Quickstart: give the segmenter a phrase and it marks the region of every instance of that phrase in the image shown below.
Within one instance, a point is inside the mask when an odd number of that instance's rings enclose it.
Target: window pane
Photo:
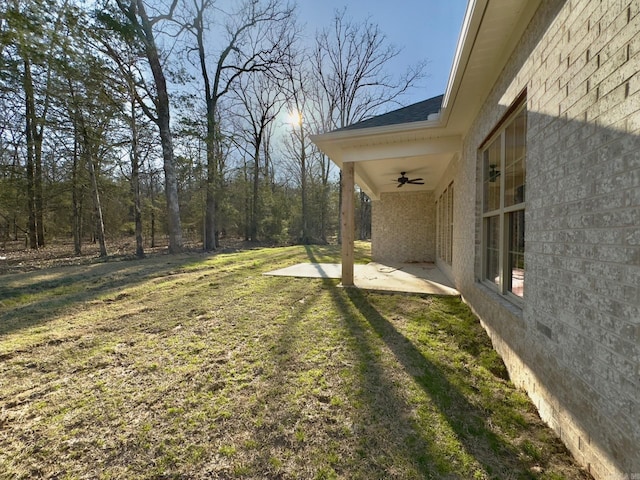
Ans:
[[[524,202],[525,188],[525,161],[524,156],[525,152],[526,132],[526,120],[525,111],[522,111],[505,130],[505,170],[504,174],[505,180],[505,206],[512,206]]]
[[[500,279],[499,270],[499,216],[487,217],[485,222],[486,234],[486,249],[485,256],[486,260],[485,271],[485,278],[499,286]]]
[[[453,183],[451,183],[441,195],[436,203],[437,213],[437,229],[436,227],[437,243],[436,248],[437,256],[451,266],[452,260],[452,245],[453,223]]]
[[[508,213],[509,233],[509,243],[508,268],[510,273],[509,286],[509,290],[516,295],[522,297],[524,292],[524,284],[525,268],[524,259],[525,225],[524,210]]]
[[[482,180],[483,244],[482,273],[484,282],[490,282],[498,287],[499,293],[511,293],[522,298],[524,294],[525,267],[524,262],[524,222],[526,179],[526,145],[527,113],[524,100],[515,110],[514,114],[503,123],[496,131],[495,136],[482,153]]]
[[[526,147],[526,110],[522,110],[514,120],[515,136],[515,155],[514,155],[516,159],[523,159],[525,155]]]
[[[448,191],[449,191],[448,200],[449,214],[448,212],[449,220],[448,242],[447,247],[447,263],[452,265],[452,255],[453,233],[453,184],[450,184]]]
[[[437,200],[436,205],[436,255],[441,258],[441,227],[442,223],[441,212],[441,202]]]
[[[525,182],[525,167],[523,159],[520,159],[515,162],[507,166],[505,170],[505,206],[512,206],[524,202]]]
[[[488,148],[484,153],[483,163],[484,177],[484,212],[488,212],[500,208],[500,182],[501,178],[500,174],[501,162],[501,142],[499,136]]]
[[[439,200],[436,204],[436,255],[440,258],[441,242],[441,203]]]

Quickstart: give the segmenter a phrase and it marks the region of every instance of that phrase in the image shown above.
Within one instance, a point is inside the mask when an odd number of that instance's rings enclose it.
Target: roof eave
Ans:
[[[519,11],[517,19],[513,24],[510,32],[506,31],[501,43],[501,48],[495,50],[494,62],[483,64],[482,80],[469,80],[468,67],[475,61],[476,65],[471,67],[477,69],[477,45],[479,37],[486,31],[487,18],[492,18],[495,12],[491,12],[493,4],[488,0],[469,0],[444,97],[442,105],[443,110],[442,121],[443,125],[464,135],[480,109],[484,100],[493,87],[526,28],[543,0],[503,0],[513,5],[513,11]],[[473,101],[470,101],[469,92],[473,93]]]
[[[440,121],[441,115],[436,113],[435,116],[427,120],[389,125],[346,130],[338,130],[326,133],[314,135],[310,137],[313,142],[320,141],[328,141],[351,140],[373,136],[402,133],[422,130],[442,126]]]
[[[443,99],[442,106],[443,114],[441,120],[445,126],[448,122],[450,110],[450,106],[455,98],[455,94],[460,86],[464,72],[464,68],[471,54],[473,47],[473,43],[469,38],[474,38],[480,26],[482,19],[481,11],[483,13],[488,0],[469,0],[461,28],[446,88]]]
[[[346,145],[355,143],[359,141],[376,138],[379,141],[383,139],[405,134],[416,134],[422,131],[427,137],[429,131],[443,126],[441,122],[441,113],[437,114],[433,114],[429,120],[366,128],[349,130],[341,130],[320,134],[310,136],[311,141],[325,154],[328,156],[341,168],[342,162],[341,148]]]

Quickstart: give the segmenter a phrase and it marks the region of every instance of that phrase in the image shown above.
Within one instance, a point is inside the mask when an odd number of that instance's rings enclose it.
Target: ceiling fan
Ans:
[[[397,187],[399,188],[406,184],[420,185],[424,185],[423,179],[419,178],[409,179],[406,175],[407,172],[401,172],[401,176],[397,179],[398,185]]]

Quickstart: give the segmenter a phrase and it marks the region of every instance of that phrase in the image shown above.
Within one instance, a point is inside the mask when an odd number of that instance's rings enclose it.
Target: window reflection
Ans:
[[[500,280],[499,259],[499,217],[496,216],[486,218],[486,231],[487,235],[486,242],[486,279],[498,285]]]
[[[526,118],[523,110],[505,130],[505,205],[506,207],[518,204],[524,202],[525,186],[525,162]]]
[[[484,153],[484,208],[484,212],[489,212],[500,208],[500,184],[501,178],[500,174],[501,162],[501,145],[500,138],[496,138]]]
[[[485,282],[495,285],[500,293],[524,298],[525,265],[524,260],[525,232],[526,148],[526,99],[523,97],[519,106],[510,111],[513,112],[496,131],[480,157],[482,162],[483,214],[483,270],[482,275]]]
[[[524,245],[525,241],[524,232],[525,225],[524,218],[524,210],[519,210],[509,214],[509,228],[510,232],[509,237],[509,261],[510,281],[509,290],[519,297],[523,297],[524,291],[524,278],[525,274],[524,251]]]

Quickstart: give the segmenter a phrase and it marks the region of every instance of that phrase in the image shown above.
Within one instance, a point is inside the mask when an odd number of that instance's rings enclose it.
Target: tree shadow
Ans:
[[[337,263],[341,263],[341,249],[340,245],[304,245],[305,251],[311,263],[320,263],[324,262]],[[356,263],[363,260],[368,263],[370,260],[370,255],[368,249],[365,245],[357,243],[354,247],[354,255]],[[326,257],[323,259],[318,257]]]
[[[318,246],[304,245],[306,255],[307,255],[311,263],[322,263],[318,260],[317,255],[333,255],[337,253],[336,247],[328,246]]]
[[[344,314],[345,322],[351,334],[358,339],[359,353],[363,361],[367,363],[367,374],[362,387],[367,391],[383,390],[396,406],[388,422],[408,424],[413,433],[409,437],[413,450],[423,453],[414,460],[422,473],[429,477],[433,475],[457,475],[453,461],[450,465],[443,464],[441,451],[436,438],[428,438],[416,421],[405,414],[410,408],[406,401],[398,395],[396,388],[387,378],[382,366],[371,352],[375,347],[368,338],[368,325],[390,350],[403,369],[433,402],[465,451],[475,459],[492,478],[536,478],[514,449],[489,428],[489,412],[470,403],[456,386],[451,383],[442,368],[430,361],[369,302],[366,293],[354,288],[334,289],[333,301]],[[366,325],[358,321],[358,315],[365,319]]]

